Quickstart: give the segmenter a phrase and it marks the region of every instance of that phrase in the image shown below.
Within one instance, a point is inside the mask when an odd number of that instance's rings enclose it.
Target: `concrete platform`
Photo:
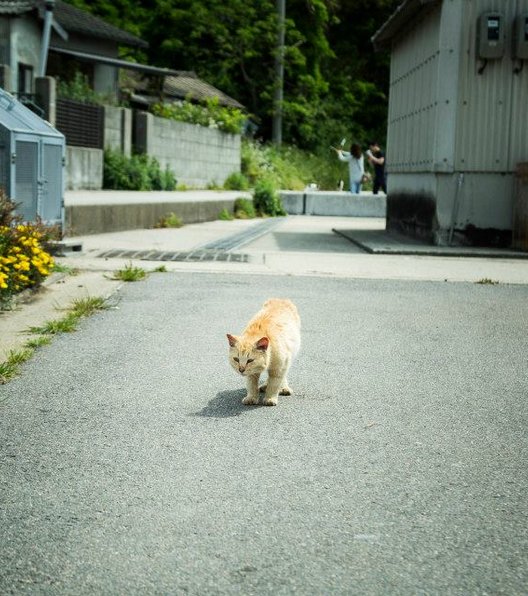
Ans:
[[[280,195],[287,214],[297,215],[345,216],[350,217],[386,217],[386,196],[382,194],[375,195],[370,192],[363,192],[359,194],[355,194],[345,191],[280,191]]]
[[[528,259],[528,253],[509,249],[480,247],[464,246],[438,246],[427,244],[421,241],[393,231],[365,229],[353,229],[333,228],[333,232],[349,240],[370,254],[439,256],[458,257],[498,258],[507,259]]]

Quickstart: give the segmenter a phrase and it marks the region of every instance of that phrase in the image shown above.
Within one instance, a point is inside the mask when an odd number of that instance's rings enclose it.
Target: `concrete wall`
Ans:
[[[280,194],[283,205],[287,213],[295,215],[349,216],[354,217],[385,217],[386,211],[386,196],[380,194],[376,195],[370,194],[353,194],[346,192],[331,192],[319,191],[313,192],[281,191]]]
[[[208,201],[183,201],[171,202],[167,200],[159,202],[87,205],[65,205],[65,225],[66,235],[72,236],[94,234],[135,229],[151,228],[170,213],[175,213],[185,223],[197,223],[216,220],[223,208],[233,213],[234,199],[220,199]]]
[[[80,147],[66,146],[66,189],[71,190],[88,189],[97,190],[102,188],[103,176],[103,151],[99,149],[86,148]]]
[[[240,135],[227,134],[218,130],[157,117],[144,112],[137,112],[135,116],[135,146],[138,151],[147,153],[157,159],[163,168],[168,167],[175,173],[178,183],[197,188],[203,188],[213,184],[221,186],[231,173],[240,171],[241,149]]]
[[[129,156],[131,155],[132,141],[132,111],[126,108],[107,106],[104,107],[104,147],[118,150]]]

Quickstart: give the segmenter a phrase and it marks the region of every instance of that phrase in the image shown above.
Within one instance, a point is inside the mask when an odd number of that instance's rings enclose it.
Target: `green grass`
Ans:
[[[146,277],[146,271],[141,268],[133,266],[133,263],[129,263],[123,268],[125,269],[117,270],[114,273],[113,279],[122,281],[127,282],[134,282],[142,280]]]
[[[25,347],[20,350],[11,350],[6,361],[0,364],[0,384],[4,384],[19,374],[21,365],[29,359],[34,354],[34,349]]]
[[[35,338],[27,341],[24,345],[26,347],[34,350],[40,347],[47,345],[51,343],[51,337],[48,335],[42,335],[40,336]]]
[[[476,284],[485,285],[498,285],[499,283],[498,281],[490,279],[491,278],[483,278],[475,282]]]
[[[73,268],[69,266],[59,263],[55,261],[53,267],[53,272],[56,272],[65,273],[71,276],[75,276],[78,275],[79,271],[77,268]]]
[[[182,219],[172,212],[162,217],[161,217],[154,227],[157,228],[179,228],[184,225]]]
[[[334,190],[338,188],[338,184],[341,179],[347,184],[348,172],[348,164],[338,161],[335,152],[330,150],[313,153],[301,150],[294,146],[284,146],[280,148],[271,145],[250,141],[242,141],[242,173],[253,187],[257,181],[266,178],[278,189],[285,190],[303,190],[308,184],[315,183],[322,190]]]
[[[48,321],[40,326],[32,326],[27,331],[38,336],[38,337],[28,340],[20,350],[11,350],[6,361],[0,364],[0,384],[4,384],[19,374],[21,365],[31,358],[37,348],[47,345],[51,342],[52,336],[62,333],[69,333],[76,330],[78,322],[83,318],[90,316],[96,312],[102,310],[109,308],[108,302],[105,298],[97,297],[90,297],[74,300],[71,305],[67,308],[67,314],[61,319]]]
[[[159,272],[164,273],[168,271],[165,265],[161,265],[154,269],[154,272]]]
[[[77,317],[70,313],[65,317],[61,319],[48,321],[40,326],[33,326],[28,329],[30,333],[41,335],[56,335],[60,333],[69,333],[74,331],[77,329],[78,317]]]

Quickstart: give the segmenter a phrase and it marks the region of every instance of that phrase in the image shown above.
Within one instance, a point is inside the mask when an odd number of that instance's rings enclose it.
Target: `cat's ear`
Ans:
[[[255,346],[257,350],[266,351],[268,347],[269,343],[269,339],[267,337],[263,337],[257,341],[255,345]]]
[[[238,340],[236,337],[226,333],[230,347],[235,347],[238,342]]]

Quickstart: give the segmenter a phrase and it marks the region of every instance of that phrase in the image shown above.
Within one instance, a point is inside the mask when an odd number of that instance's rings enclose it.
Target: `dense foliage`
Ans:
[[[177,181],[173,172],[169,169],[162,170],[159,163],[156,159],[145,154],[137,154],[128,156],[119,151],[107,148],[104,152],[103,185],[104,189],[149,191],[153,190],[176,190]]]
[[[22,223],[21,217],[15,214],[16,205],[6,197],[5,193],[0,188],[0,308],[4,308],[15,294],[27,288],[37,286],[50,274],[53,266],[53,260],[45,245],[50,236],[51,231],[39,224]]]
[[[370,136],[383,140],[385,133],[388,78],[388,55],[374,52],[370,39],[401,0],[287,0],[284,101],[284,141],[313,150],[337,143],[342,137],[353,138],[364,144]],[[273,68],[275,59],[277,22],[275,0],[68,0],[73,4],[100,16],[109,22],[150,42],[148,50],[136,53],[134,57],[152,64],[183,70],[194,70],[199,76],[243,103],[258,123],[258,136],[266,139],[270,137],[274,82]]]
[[[151,108],[152,113],[158,116],[175,120],[199,125],[211,128],[216,128],[224,132],[234,134],[241,134],[247,116],[241,110],[234,108],[224,107],[219,104],[218,98],[208,98],[204,105],[193,103],[189,101],[166,103],[160,103],[154,104]]]

